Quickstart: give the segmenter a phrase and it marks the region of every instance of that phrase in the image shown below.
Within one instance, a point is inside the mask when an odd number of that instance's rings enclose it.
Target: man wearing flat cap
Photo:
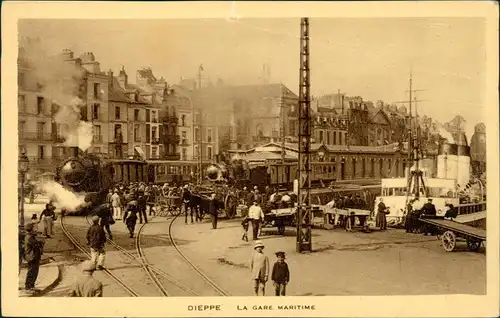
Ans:
[[[26,224],[25,230],[27,234],[26,240],[25,247],[24,257],[28,265],[28,269],[25,282],[25,289],[31,292],[35,292],[35,284],[38,277],[40,263],[43,252],[44,242],[38,239],[36,232],[32,223]]]
[[[92,224],[88,230],[86,237],[87,239],[87,244],[89,245],[91,252],[91,259],[94,264],[97,264],[97,269],[101,270],[104,268],[105,254],[104,246],[106,241],[106,235],[103,228],[99,224],[99,220],[100,220],[99,216],[95,215],[92,218]]]
[[[268,279],[269,269],[269,260],[267,256],[263,254],[264,245],[261,241],[257,241],[254,246],[254,251],[251,262],[251,267],[250,265],[252,275],[254,294],[254,296],[259,296],[259,289],[261,292],[262,296],[265,296],[265,285]]]
[[[103,286],[101,282],[93,277],[93,274],[96,269],[95,263],[91,261],[85,261],[82,265],[83,276],[76,282],[72,288],[69,293],[69,297],[103,297]]]

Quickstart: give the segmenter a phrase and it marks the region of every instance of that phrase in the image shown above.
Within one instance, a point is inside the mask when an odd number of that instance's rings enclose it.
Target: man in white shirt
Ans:
[[[253,240],[257,240],[258,233],[261,221],[264,219],[264,214],[261,208],[258,204],[257,200],[254,200],[254,205],[249,208],[248,213],[248,218],[250,222],[251,220],[252,226]]]
[[[118,190],[116,189],[115,188],[114,193],[111,197],[111,203],[113,210],[113,216],[115,220],[119,220],[121,219],[122,209],[122,204],[121,199],[118,193]]]

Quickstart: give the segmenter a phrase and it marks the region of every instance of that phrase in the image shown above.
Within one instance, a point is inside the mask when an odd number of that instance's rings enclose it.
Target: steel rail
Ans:
[[[155,266],[150,264],[149,263],[146,258],[144,252],[139,253],[139,258],[112,240],[107,237],[107,242],[132,260],[137,262],[142,265],[144,265],[157,275],[169,281],[181,289],[187,292],[191,293],[196,296],[200,295],[194,291],[173,278],[173,277],[164,272]],[[88,217],[86,219],[89,224],[90,224]],[[143,224],[140,230],[142,230],[142,227],[146,225]],[[137,238],[140,233],[138,233],[136,237]],[[158,288],[162,288],[159,285]],[[166,239],[165,237],[161,239]],[[140,246],[140,241],[139,244]],[[141,250],[142,252],[142,247]]]
[[[215,290],[219,293],[224,296],[230,296],[230,294],[220,287],[199,269],[181,252],[174,239],[172,235],[172,227],[175,220],[176,220],[179,215],[176,215],[171,221],[169,225],[169,237],[172,245],[176,250],[183,260],[195,271]]]
[[[71,242],[75,247],[90,258],[92,258],[90,254],[83,246],[69,231],[65,226],[63,220],[64,217],[62,215],[60,219],[60,223],[61,229],[62,229],[64,234]],[[104,268],[103,271],[109,276],[123,288],[132,296],[137,297],[139,297],[139,294],[119,278],[108,270],[109,269]]]
[[[140,245],[141,241],[141,234],[142,230],[147,223],[143,223],[140,227],[136,236],[135,237],[135,243],[137,252],[142,266],[156,286],[160,292],[161,293],[165,296],[169,297],[170,295],[158,278],[151,270],[148,265],[143,253],[143,251]]]

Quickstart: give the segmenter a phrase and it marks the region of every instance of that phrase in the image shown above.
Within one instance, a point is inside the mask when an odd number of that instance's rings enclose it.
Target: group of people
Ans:
[[[36,292],[35,285],[38,275],[41,258],[42,257],[45,243],[44,239],[38,236],[38,232],[37,230],[40,223],[43,225],[42,233],[45,239],[50,239],[53,234],[53,223],[57,218],[55,212],[55,207],[50,201],[42,212],[41,211],[39,218],[36,213],[32,215],[31,220],[24,228],[24,232],[20,228],[19,235],[19,274],[24,259],[27,263],[27,267],[28,269],[25,281],[25,290],[28,292]]]
[[[437,213],[435,205],[432,203],[432,199],[429,198],[425,204],[421,205],[419,199],[412,199],[408,204],[406,217],[404,223],[405,228],[407,233],[412,233],[417,232],[425,234],[423,235],[431,234],[435,234],[436,229],[421,222],[418,220],[423,216],[429,218],[433,218],[437,217]],[[458,216],[458,211],[456,207],[450,202],[445,202],[445,214],[443,218],[452,220]]]

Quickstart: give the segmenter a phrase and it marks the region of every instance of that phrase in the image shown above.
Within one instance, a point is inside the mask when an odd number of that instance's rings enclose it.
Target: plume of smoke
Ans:
[[[60,184],[56,182],[52,181],[48,181],[39,185],[39,189],[51,199],[59,208],[64,209],[71,212],[83,207],[86,205],[85,196],[83,195],[76,194],[66,189]]]
[[[61,132],[62,136],[65,140],[64,146],[78,146],[83,152],[90,147],[92,139],[92,129],[88,130],[88,125],[80,121],[80,107],[85,103],[79,98],[80,86],[84,73],[82,68],[76,66],[74,61],[65,61],[63,54],[52,54],[47,46],[46,47],[40,39],[29,37],[20,37],[19,42],[20,51],[19,58],[28,68],[29,85],[38,87],[44,95],[52,99],[52,102],[58,106],[57,111],[54,117],[55,122],[61,125]]]
[[[452,134],[442,127],[438,127],[438,132],[441,137],[447,140],[447,142],[451,143],[455,142],[454,141]]]

